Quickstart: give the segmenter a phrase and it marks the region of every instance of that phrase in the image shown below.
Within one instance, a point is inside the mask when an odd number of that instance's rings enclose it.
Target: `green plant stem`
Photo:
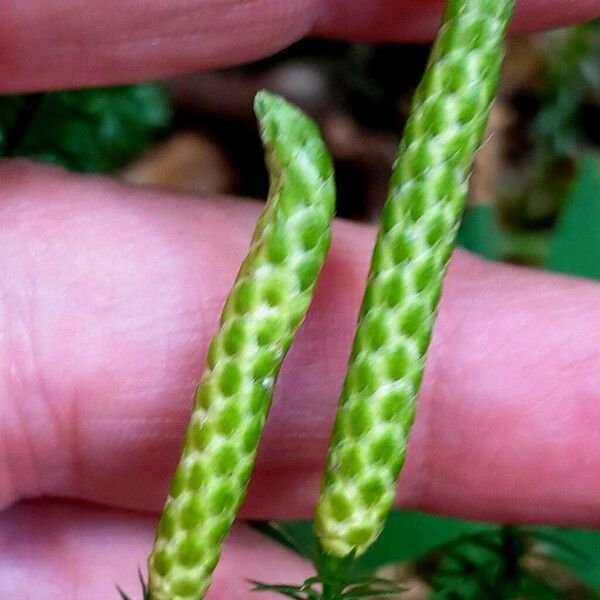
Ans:
[[[342,586],[338,583],[335,585],[325,582],[323,585],[323,589],[322,600],[342,600]]]
[[[352,560],[339,560],[322,553],[318,555],[317,564],[319,575],[319,579],[322,583],[322,596],[321,600],[342,600],[344,588],[347,582],[349,573],[352,566]]]
[[[388,199],[384,208],[355,339],[334,428],[317,511],[315,529],[324,553],[338,558],[361,555],[378,536],[394,500],[397,480],[404,461],[408,437],[414,418],[416,402],[443,281],[467,195],[469,175],[475,152],[480,145],[496,89],[503,57],[503,40],[514,6],[514,0],[449,0],[444,18],[424,79],[418,88],[392,177]]]

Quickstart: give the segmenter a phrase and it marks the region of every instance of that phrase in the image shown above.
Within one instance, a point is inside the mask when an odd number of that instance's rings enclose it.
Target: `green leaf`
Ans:
[[[476,205],[468,208],[463,219],[462,224],[457,237],[457,244],[467,250],[490,260],[497,260],[500,256],[500,239],[494,211],[491,206],[485,205]]]
[[[450,543],[474,534],[493,533],[499,531],[499,526],[487,524],[449,519],[418,513],[395,511],[389,515],[382,534],[366,554],[357,561],[354,569],[359,573],[370,573],[382,566],[415,559]],[[314,546],[313,526],[312,521],[281,522],[276,528],[260,526],[259,530],[307,558],[314,558],[314,554],[311,550]]]
[[[256,592],[269,592],[276,593],[295,600],[317,600],[317,595],[311,595],[310,591],[306,592],[295,586],[285,585],[271,585],[253,581],[251,581],[253,587],[251,591]]]
[[[561,273],[600,280],[600,176],[597,165],[592,157],[587,157],[582,162],[577,179],[569,195],[553,241],[547,266],[550,270]]]
[[[395,582],[378,578],[371,579],[366,579],[361,583],[349,586],[344,590],[343,595],[344,600],[360,600],[363,598],[387,598],[401,594],[407,589]]]
[[[25,158],[58,165],[80,172],[114,172],[145,150],[168,125],[171,118],[171,109],[169,96],[164,87],[158,83],[114,88],[104,88],[23,96],[0,97],[0,155]]]
[[[419,513],[401,512],[394,512],[389,515],[384,531],[370,550],[359,561],[356,568],[363,572],[373,571],[384,565],[415,559],[450,543],[474,534],[490,531],[497,531],[499,527],[494,525],[448,519]]]
[[[566,565],[575,576],[583,583],[596,592],[600,592],[600,532],[588,530],[539,528],[539,539],[547,545],[549,555]]]
[[[340,592],[340,600],[361,600],[365,598],[388,598],[397,595],[407,590],[395,582],[375,577],[351,579],[348,583]],[[299,586],[277,584],[273,585],[252,581],[253,586],[252,591],[265,592],[273,592],[297,600],[320,600],[322,596],[320,589],[316,591],[315,586],[320,586],[321,579],[314,577],[307,580]]]
[[[273,522],[266,523],[258,522],[252,524],[257,530],[292,550],[298,554],[308,559],[315,560],[316,552],[312,521],[291,521],[275,523]]]
[[[148,589],[147,585],[142,574],[141,570],[138,570],[138,576],[142,589],[142,600],[151,600]],[[117,590],[119,593],[121,600],[131,600],[123,590],[117,585]]]
[[[284,522],[253,522],[252,525],[256,530],[300,555],[315,562],[317,558],[317,550],[313,533],[312,521]]]

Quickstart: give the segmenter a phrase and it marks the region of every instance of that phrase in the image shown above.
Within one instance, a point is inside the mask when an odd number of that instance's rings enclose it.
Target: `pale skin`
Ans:
[[[248,241],[259,207],[251,202],[190,198],[130,189],[104,179],[78,177],[38,166],[8,161],[0,167],[0,509],[0,597],[97,600],[115,597],[115,582],[131,594],[137,593],[136,568],[145,564],[209,338]],[[600,523],[600,379],[600,285],[487,263],[459,252],[452,258],[405,470],[399,488],[399,506],[461,517],[599,527]],[[0,86],[3,92],[128,81],[251,59],[270,53],[311,31],[337,37],[414,40],[433,34],[437,2],[369,2],[373,14],[346,10],[366,3],[283,0],[179,2],[120,0],[90,4],[89,10],[66,10],[67,0],[39,1],[0,7]],[[339,221],[315,303],[283,370],[243,518],[299,518],[311,516],[375,232],[368,227]],[[208,599],[251,599],[246,578],[297,583],[312,572],[309,565],[239,525],[231,536]],[[600,1],[521,1],[515,28],[523,30],[600,17]],[[377,30],[375,23],[400,24],[392,31]],[[32,27],[40,37],[36,46],[26,32]],[[211,22],[212,36],[201,33],[204,22]],[[81,37],[74,46],[72,31]]]

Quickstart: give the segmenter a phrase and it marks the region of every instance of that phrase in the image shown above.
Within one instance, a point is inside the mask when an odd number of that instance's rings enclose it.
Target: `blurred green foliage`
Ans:
[[[528,564],[531,559],[542,558],[548,566],[558,562],[587,588],[587,592],[581,591],[576,598],[591,600],[600,596],[600,533],[593,531],[536,527],[513,527],[484,523],[457,520],[423,514],[397,511],[389,515],[384,531],[373,547],[355,566],[356,577],[363,577],[385,566],[411,561],[415,571],[431,588],[429,600],[558,600],[565,597],[563,590],[556,589]],[[314,560],[312,522],[305,521],[266,525],[260,524],[259,529],[308,559]]]
[[[490,260],[498,260],[501,255],[501,240],[502,234],[497,225],[495,211],[490,205],[476,205],[468,208],[462,222],[457,239],[457,244],[463,248]]]
[[[0,156],[15,157],[24,157],[38,161],[59,165],[75,171],[106,173],[114,172],[146,149],[170,124],[172,113],[170,99],[165,87],[159,84],[147,84],[114,88],[104,88],[20,96],[10,96],[0,97]]]
[[[538,175],[553,180],[547,171],[560,159],[576,159],[587,139],[581,123],[581,111],[588,95],[600,100],[600,19],[575,27],[548,34],[546,69],[542,91],[541,107],[533,123],[531,133],[535,148],[534,158]]]
[[[579,174],[566,201],[562,214],[550,247],[550,253],[547,265],[551,271],[593,279],[600,280],[600,174],[597,163],[589,156],[582,161]]]
[[[573,178],[582,152],[590,149],[599,140],[594,140],[594,129],[600,103],[600,19],[582,25],[545,34],[539,38],[543,65],[539,93],[539,108],[529,127],[524,146],[528,147],[528,154],[519,162],[527,164],[527,169],[519,171],[519,183],[513,186],[505,200],[505,207],[510,220],[521,225],[540,226],[546,223],[553,223],[559,212]],[[586,116],[586,110],[592,107],[592,115]]]

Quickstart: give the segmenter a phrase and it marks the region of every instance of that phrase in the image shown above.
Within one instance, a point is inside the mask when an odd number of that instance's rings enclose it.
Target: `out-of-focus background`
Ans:
[[[375,223],[385,197],[390,169],[415,88],[426,65],[429,49],[426,45],[370,45],[312,40],[299,43],[272,58],[244,67],[137,86],[0,98],[0,156],[23,156],[83,172],[109,173],[135,185],[214,195],[223,194],[265,198],[268,183],[252,108],[256,90],[268,87],[303,107],[318,121],[336,162],[339,217]],[[600,25],[599,21],[564,30],[510,40],[503,79],[484,143],[479,152],[472,180],[470,204],[459,237],[460,245],[489,259],[506,261],[600,280]],[[600,532],[532,527],[513,527],[458,521],[417,514],[394,513],[380,540],[361,562],[358,570],[375,571],[405,583],[404,600],[437,599],[586,599],[600,597]],[[270,535],[301,550],[310,546],[310,523],[256,525]]]

